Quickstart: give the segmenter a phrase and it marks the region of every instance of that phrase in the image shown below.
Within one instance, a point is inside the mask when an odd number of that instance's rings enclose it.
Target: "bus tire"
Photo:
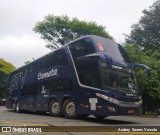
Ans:
[[[63,113],[65,117],[69,119],[73,119],[77,118],[76,109],[74,101],[72,99],[68,99],[64,101],[62,109],[63,109]]]
[[[49,111],[51,115],[51,116],[58,117],[56,116],[61,116],[62,114],[60,106],[57,100],[51,100],[49,104]]]
[[[20,106],[20,102],[18,100],[15,107],[15,112],[20,113],[21,111]]]

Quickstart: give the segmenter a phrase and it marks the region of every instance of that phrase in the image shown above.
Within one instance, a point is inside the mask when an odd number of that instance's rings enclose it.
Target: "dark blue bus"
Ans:
[[[148,66],[141,64],[133,64],[127,54],[121,46],[114,41],[95,35],[89,35],[73,41],[30,63],[16,70],[11,73],[8,82],[8,95],[6,103],[6,107],[16,112],[20,112],[22,110],[27,110],[39,112],[49,112],[53,116],[59,116],[63,115],[67,118],[87,117],[89,115],[93,115],[98,118],[103,118],[112,115],[123,115],[136,114],[141,111],[142,102],[142,98],[136,82],[136,76],[134,70],[137,67],[141,67],[146,69],[148,76],[150,73],[150,69]]]

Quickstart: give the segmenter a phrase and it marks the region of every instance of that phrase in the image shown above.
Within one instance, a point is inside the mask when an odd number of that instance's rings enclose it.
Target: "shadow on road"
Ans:
[[[45,112],[35,111],[37,112],[24,110],[19,113],[21,114],[25,114],[38,115],[46,116],[50,116],[50,114]],[[11,110],[7,110],[10,112],[14,113],[18,114],[17,113]]]
[[[102,124],[116,125],[121,125],[125,124],[123,125],[130,124],[138,124],[136,122],[132,122],[125,120],[127,121],[120,120],[110,119],[104,118],[106,119],[99,119],[92,117],[88,117],[84,119],[81,119],[84,121],[97,123]]]

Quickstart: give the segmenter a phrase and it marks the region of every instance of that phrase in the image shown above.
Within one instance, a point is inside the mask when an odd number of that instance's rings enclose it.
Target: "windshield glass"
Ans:
[[[134,72],[132,71],[131,73],[118,71],[110,69],[105,69],[104,71],[104,75],[105,87],[107,87],[118,90],[123,91],[132,92],[130,93],[135,93],[137,89],[137,84]]]
[[[115,41],[101,37],[97,36],[94,40],[95,40],[96,45],[95,45],[97,49],[95,49],[99,52],[104,52],[108,53],[111,57],[118,59],[118,60],[126,62],[131,63],[131,61],[125,50],[123,49],[121,45],[117,44]]]

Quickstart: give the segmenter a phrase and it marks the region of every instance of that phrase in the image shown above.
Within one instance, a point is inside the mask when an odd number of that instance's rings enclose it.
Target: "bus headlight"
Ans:
[[[109,97],[105,95],[99,93],[95,93],[97,94],[95,95],[101,98],[116,104],[120,102],[118,100],[111,97]]]
[[[124,106],[132,106],[137,105],[135,106],[140,105],[142,104],[142,99],[141,99],[137,102],[128,102],[120,101],[114,98],[110,97],[107,96],[99,93],[96,93],[96,97],[97,96],[110,102]]]

